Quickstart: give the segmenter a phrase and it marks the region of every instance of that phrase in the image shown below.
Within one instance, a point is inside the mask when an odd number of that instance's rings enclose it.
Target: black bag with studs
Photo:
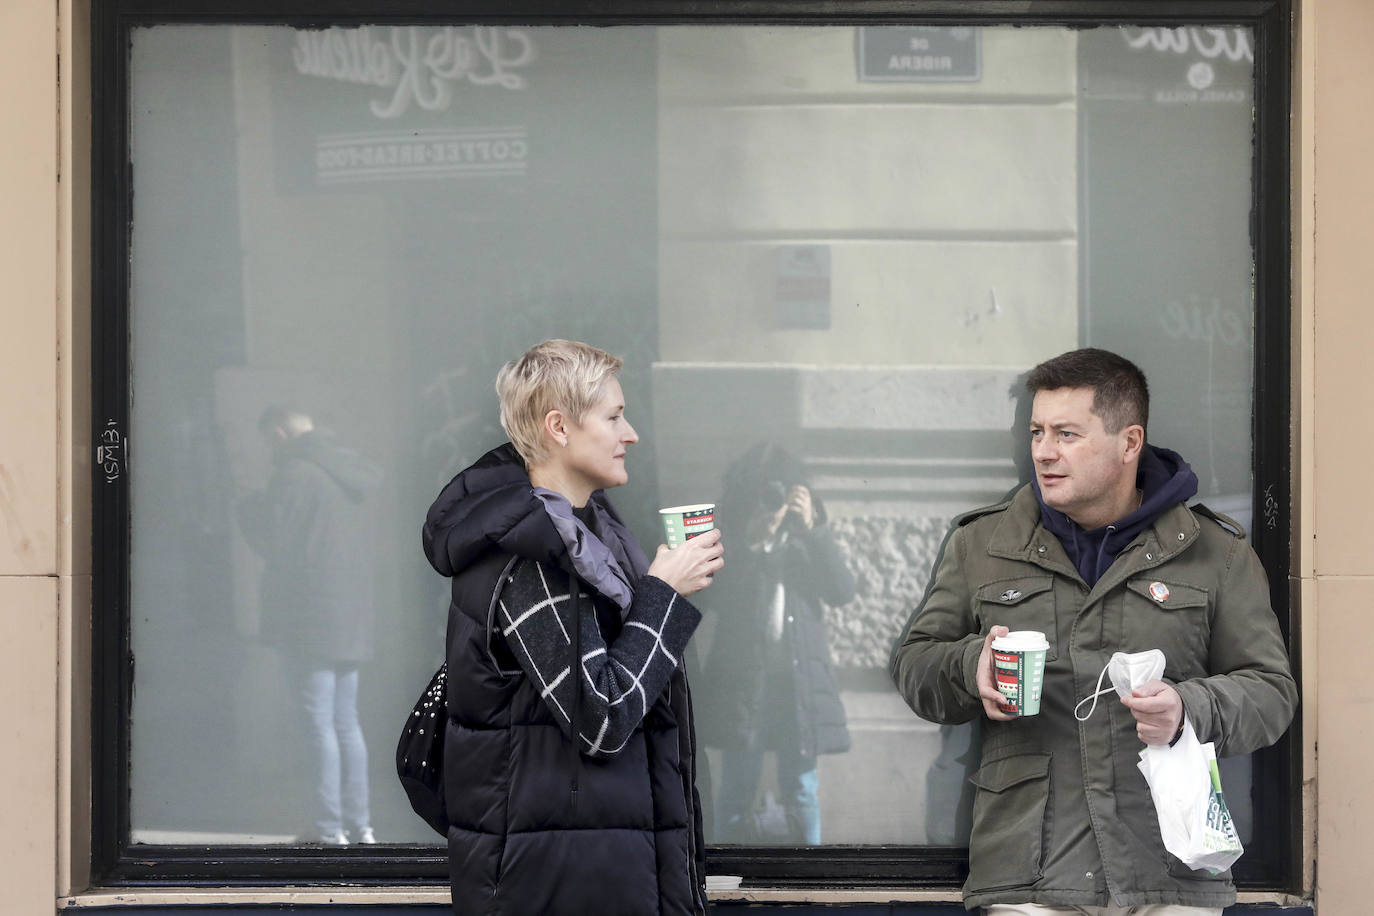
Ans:
[[[449,824],[446,809],[443,782],[443,748],[446,723],[447,674],[446,664],[440,666],[415,704],[401,735],[396,749],[396,769],[403,789],[414,811],[441,835],[446,836]]]

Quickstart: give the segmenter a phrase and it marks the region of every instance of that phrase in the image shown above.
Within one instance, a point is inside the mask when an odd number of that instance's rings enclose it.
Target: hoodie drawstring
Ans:
[[[1107,526],[1106,531],[1100,542],[1094,568],[1095,580],[1100,577],[1105,573],[1104,562],[1106,555],[1107,545],[1112,535],[1116,533],[1117,527],[1113,524]],[[1105,565],[1110,566],[1110,562]]]

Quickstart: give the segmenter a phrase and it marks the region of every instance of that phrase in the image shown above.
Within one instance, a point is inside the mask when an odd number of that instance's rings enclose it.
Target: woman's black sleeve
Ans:
[[[580,751],[589,756],[612,756],[619,753],[682,661],[684,649],[701,619],[700,611],[663,581],[648,575],[639,580],[619,636],[607,646],[597,623],[595,608],[584,584],[576,604],[581,620],[581,659],[579,680],[571,676],[576,633],[568,575],[531,560],[518,563],[499,589],[494,623],[525,673],[538,689],[566,735],[573,739],[572,711],[578,710],[576,742]],[[579,705],[576,691],[580,684],[582,694]]]

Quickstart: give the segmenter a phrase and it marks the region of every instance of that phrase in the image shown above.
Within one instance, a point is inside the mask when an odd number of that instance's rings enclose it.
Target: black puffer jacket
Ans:
[[[382,471],[361,454],[342,445],[328,431],[310,430],[283,444],[274,457],[275,465],[267,489],[246,497],[239,507],[241,527],[246,539],[265,559],[261,590],[263,642],[334,662],[360,662],[371,658],[374,646],[375,613],[373,572],[375,520],[371,516],[367,498],[381,486]]]
[[[521,671],[495,619],[515,597],[507,582],[534,559],[550,580],[550,593],[567,594],[572,566],[565,544],[532,487],[515,449],[508,445],[493,450],[450,482],[430,509],[424,530],[425,550],[436,570],[453,579],[447,643],[449,698],[444,771],[453,911],[457,913],[556,916],[560,914],[701,914],[705,913],[701,823],[694,783],[695,751],[689,691],[678,667],[622,748],[609,756],[581,756],[535,684]],[[647,564],[628,531],[600,492],[592,496],[601,537],[619,541],[640,573]],[[621,609],[578,578],[582,600],[595,600],[599,631],[608,647],[617,640]],[[655,589],[684,600],[651,577],[640,582],[635,594]]]

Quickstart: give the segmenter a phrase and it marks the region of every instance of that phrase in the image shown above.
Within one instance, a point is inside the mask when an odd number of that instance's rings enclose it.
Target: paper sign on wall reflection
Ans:
[[[776,275],[775,297],[776,309],[776,327],[780,329],[809,329],[822,330],[830,328],[831,282],[831,253],[828,245],[785,245],[777,247],[775,255]]]
[[[529,33],[522,29],[484,26],[431,28],[414,26],[341,28],[297,32],[291,58],[298,74],[393,90],[389,100],[372,100],[368,108],[377,118],[396,118],[408,111],[412,104],[425,111],[445,111],[451,104],[456,83],[520,90],[527,86],[527,79],[516,71],[537,59],[535,44]]]

